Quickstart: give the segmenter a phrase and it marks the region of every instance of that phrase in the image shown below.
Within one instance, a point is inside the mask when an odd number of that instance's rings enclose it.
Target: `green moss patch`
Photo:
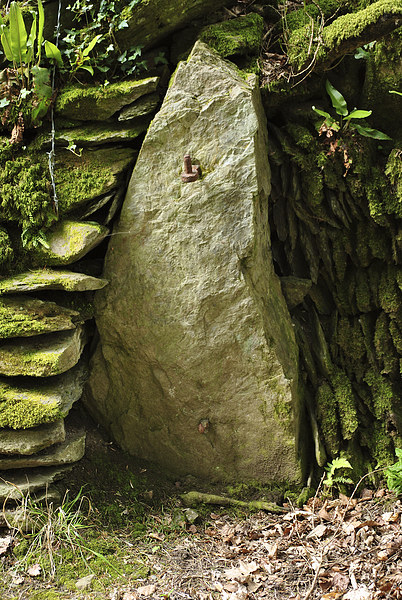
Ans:
[[[237,55],[247,55],[258,54],[261,46],[264,26],[262,17],[254,13],[209,26],[201,34],[200,39],[218,52],[221,56],[225,57]]]

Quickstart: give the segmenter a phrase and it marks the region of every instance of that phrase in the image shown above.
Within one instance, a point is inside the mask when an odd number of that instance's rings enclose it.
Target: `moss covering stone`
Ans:
[[[155,91],[159,82],[159,77],[150,77],[140,80],[127,80],[105,86],[79,86],[73,85],[67,86],[62,90],[57,99],[56,108],[57,114],[63,118],[81,121],[103,121],[108,119],[125,106],[132,103],[140,97]]]
[[[262,17],[254,12],[247,15],[225,21],[209,26],[201,32],[200,39],[211,47],[224,57],[247,54],[247,55],[258,54],[261,46],[263,34],[264,24]]]

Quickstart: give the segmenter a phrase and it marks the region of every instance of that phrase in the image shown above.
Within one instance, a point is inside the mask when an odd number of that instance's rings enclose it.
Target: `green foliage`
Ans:
[[[327,474],[325,479],[323,483],[328,493],[332,491],[335,486],[339,489],[339,485],[344,485],[353,484],[353,481],[349,478],[341,474],[334,474],[338,471],[342,469],[354,469],[351,465],[348,460],[342,457],[336,458],[325,467]]]
[[[395,491],[398,495],[402,494],[402,449],[395,448],[395,452],[398,458],[397,462],[387,468],[384,473],[387,479],[387,486],[391,491]]]
[[[318,109],[314,106],[311,107],[320,117],[326,117],[324,121],[318,124],[319,131],[325,130],[340,131],[344,131],[348,129],[354,129],[361,135],[380,140],[390,140],[391,138],[383,132],[354,122],[357,119],[364,119],[368,117],[373,113],[370,111],[355,109],[349,112],[346,101],[342,94],[327,80],[326,83],[326,90],[330,98],[332,105],[336,112],[340,117],[340,119],[333,118],[328,112]]]
[[[89,72],[92,76],[96,72],[97,76],[102,78],[106,77],[111,79],[118,74],[131,75],[139,70],[146,70],[147,66],[145,62],[140,60],[141,52],[141,46],[132,46],[123,52],[119,49],[115,35],[117,31],[128,27],[128,22],[132,9],[142,0],[132,0],[127,4],[121,0],[110,2],[106,0],[100,0],[100,3],[89,3],[85,0],[76,0],[67,7],[73,14],[77,27],[66,30],[66,34],[62,40],[63,52],[69,63],[69,72],[75,76],[80,69]]]
[[[11,143],[21,143],[24,127],[38,126],[50,105],[52,93],[49,69],[40,66],[42,53],[44,18],[44,12],[41,0],[38,0],[38,14],[33,12],[31,28],[28,35],[26,26],[20,6],[16,1],[11,2],[8,17],[8,25],[0,15],[0,22],[1,42],[6,60],[13,64],[0,71],[0,96],[1,122],[12,128]],[[44,40],[45,53],[47,58],[62,66],[62,59],[59,49],[52,43]]]

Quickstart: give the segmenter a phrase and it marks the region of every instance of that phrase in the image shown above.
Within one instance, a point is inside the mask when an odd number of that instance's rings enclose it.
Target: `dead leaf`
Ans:
[[[321,596],[321,600],[337,600],[342,597],[342,593],[338,592],[329,592]]]
[[[373,593],[364,585],[362,585],[355,589],[350,591],[343,596],[343,600],[372,600],[373,596]]]
[[[346,591],[348,587],[350,582],[350,578],[346,574],[340,573],[335,573],[335,574],[332,581],[332,586],[338,591]]]
[[[322,519],[328,521],[332,521],[332,517],[328,512],[325,507],[326,506],[323,506],[318,513],[318,516]]]
[[[134,592],[125,592],[122,597],[121,600],[138,600],[138,594]]]
[[[307,536],[306,535],[307,539],[314,537],[320,538],[324,536],[327,530],[328,529],[326,525],[322,524],[316,526]]]
[[[3,538],[0,538],[0,555],[2,555],[6,553],[11,546],[12,544],[12,537],[8,535]]]
[[[151,585],[142,586],[138,588],[137,587],[136,593],[137,591],[138,596],[149,596],[153,594],[156,590],[156,586],[155,584],[151,584]]]
[[[150,534],[149,532],[149,537],[150,537],[159,541],[163,541],[164,539],[164,535],[162,534],[160,534],[152,532]]]
[[[41,573],[41,567],[39,564],[35,564],[28,568],[27,573],[29,575],[32,577],[36,577],[40,575]]]

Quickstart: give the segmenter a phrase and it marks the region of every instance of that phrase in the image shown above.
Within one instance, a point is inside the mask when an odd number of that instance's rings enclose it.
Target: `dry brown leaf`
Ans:
[[[306,535],[307,539],[314,537],[320,538],[324,536],[327,531],[328,527],[323,524],[316,526],[307,536]]]
[[[35,564],[33,565],[27,569],[27,574],[31,576],[32,577],[36,577],[40,575],[41,573],[41,567],[39,564]]]
[[[121,600],[138,600],[139,595],[135,592],[126,592],[122,595]]]
[[[343,600],[372,600],[373,597],[373,593],[364,585],[362,585],[348,592],[343,596]]]
[[[318,516],[322,519],[328,521],[332,521],[332,516],[328,512],[325,507],[326,506],[323,506],[318,513]]]
[[[151,585],[142,586],[138,588],[137,588],[136,592],[138,595],[139,596],[149,596],[155,592],[156,590],[156,585],[154,584],[149,584]]]
[[[339,572],[334,575],[332,582],[332,586],[338,591],[342,591],[342,592],[346,591],[349,585],[350,581],[350,579],[348,575]]]
[[[342,593],[338,592],[329,592],[321,596],[321,600],[337,600],[342,597]]]
[[[8,535],[3,538],[0,538],[0,555],[2,555],[6,553],[11,546],[12,544],[12,537]]]

